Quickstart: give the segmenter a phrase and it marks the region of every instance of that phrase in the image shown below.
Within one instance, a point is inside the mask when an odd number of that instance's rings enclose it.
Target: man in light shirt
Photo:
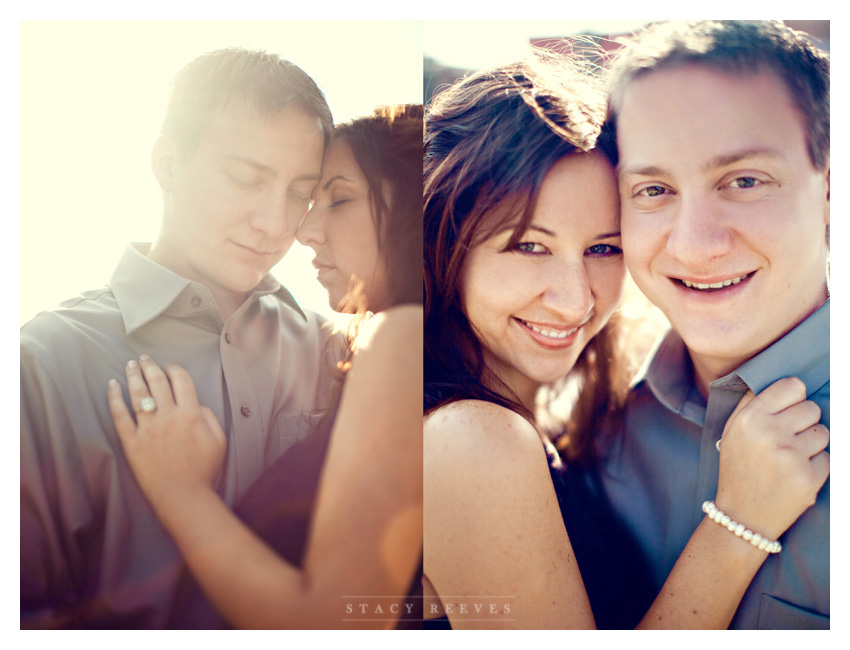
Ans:
[[[313,415],[327,405],[330,386],[327,334],[318,315],[303,312],[288,291],[268,273],[293,244],[296,229],[309,208],[312,189],[320,177],[324,148],[332,133],[332,118],[324,96],[310,77],[296,66],[270,53],[233,48],[208,53],[192,61],[176,76],[161,135],[154,147],[151,166],[165,198],[161,232],[154,243],[129,245],[107,286],[81,295],[35,317],[21,329],[21,627],[167,628],[182,570],[179,553],[142,494],[123,455],[106,402],[106,385],[113,377],[126,385],[123,367],[147,353],[160,363],[174,362],[187,369],[194,380],[201,403],[211,408],[228,435],[228,453],[216,487],[231,505],[287,447],[311,433]]]

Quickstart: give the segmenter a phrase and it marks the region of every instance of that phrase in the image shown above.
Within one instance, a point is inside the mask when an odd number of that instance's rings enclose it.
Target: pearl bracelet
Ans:
[[[763,537],[759,533],[754,533],[743,525],[734,521],[722,511],[717,508],[713,501],[705,501],[702,506],[702,510],[709,518],[723,526],[728,530],[744,540],[749,542],[754,546],[762,550],[772,554],[781,552],[782,546],[779,541],[772,541]]]

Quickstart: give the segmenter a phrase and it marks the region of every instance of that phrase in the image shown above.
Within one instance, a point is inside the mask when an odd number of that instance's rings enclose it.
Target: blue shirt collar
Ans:
[[[828,298],[821,307],[793,330],[756,356],[740,366],[734,373],[747,384],[756,395],[779,378],[795,376],[802,380],[806,385],[807,395],[812,395],[830,380],[830,302]]]
[[[829,335],[830,303],[828,299],[821,307],[790,332],[728,375],[712,382],[711,387],[742,381],[756,394],[780,378],[796,376],[806,383],[807,395],[812,395],[830,380],[830,339]],[[696,393],[693,366],[685,344],[677,333],[671,329],[664,338],[634,382],[646,381],[656,398],[668,409],[681,415],[694,400]]]

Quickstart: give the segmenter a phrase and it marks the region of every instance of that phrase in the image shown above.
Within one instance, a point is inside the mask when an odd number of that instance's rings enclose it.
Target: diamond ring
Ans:
[[[151,397],[147,396],[141,399],[140,404],[139,412],[153,413],[157,408],[155,400]]]

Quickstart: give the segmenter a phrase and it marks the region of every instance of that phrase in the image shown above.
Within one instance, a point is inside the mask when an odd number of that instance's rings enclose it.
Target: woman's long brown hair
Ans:
[[[539,54],[524,61],[480,72],[467,77],[436,96],[425,117],[424,249],[425,273],[424,409],[426,413],[455,400],[472,399],[489,401],[510,408],[536,424],[535,418],[483,363],[482,348],[463,311],[461,299],[461,270],[469,249],[509,223],[514,233],[506,248],[514,246],[528,228],[543,179],[554,164],[565,156],[589,152],[596,146],[604,116],[604,96],[593,72],[560,55]],[[619,412],[628,384],[616,361],[617,326],[615,321],[610,323],[586,346],[570,375],[581,383],[580,396],[559,436],[561,451],[569,461],[581,462],[593,456],[590,443],[593,433]]]
[[[389,305],[422,304],[422,268],[418,261],[422,256],[422,157],[423,105],[406,104],[377,107],[370,115],[338,125],[335,129],[335,140],[342,140],[349,145],[356,161],[367,180],[373,218],[378,236],[378,250],[387,269],[389,281]],[[366,296],[366,309],[373,309]]]
[[[419,104],[377,106],[371,114],[336,125],[333,139],[347,144],[367,181],[373,220],[378,238],[378,250],[389,277],[388,307],[406,304],[423,304],[422,267],[419,261],[422,257],[422,160],[423,106]],[[344,379],[350,364],[358,333],[368,312],[375,309],[364,292],[362,284],[353,284],[338,307],[340,312],[356,314],[345,330],[347,347],[335,364],[338,383],[333,394],[333,403],[341,392]]]

